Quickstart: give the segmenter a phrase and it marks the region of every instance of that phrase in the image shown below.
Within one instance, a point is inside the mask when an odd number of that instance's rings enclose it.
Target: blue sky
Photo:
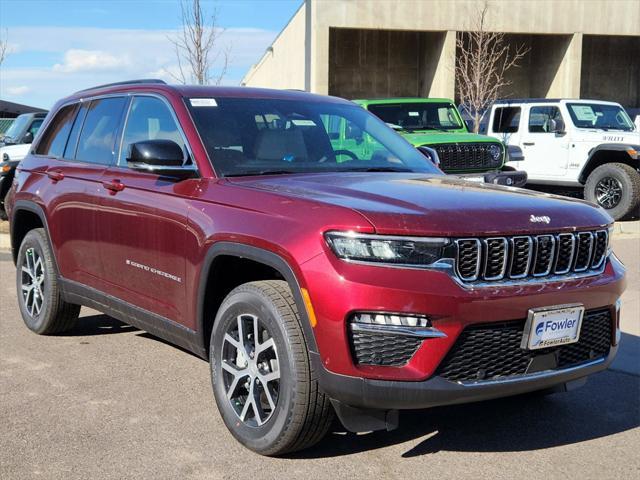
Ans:
[[[58,99],[74,91],[94,85],[133,78],[157,77],[172,81],[169,72],[175,71],[177,65],[173,48],[168,38],[174,34],[180,26],[180,0],[0,0],[0,36],[8,42],[10,53],[0,68],[0,98],[7,100],[48,108]],[[217,6],[219,25],[227,30],[221,38],[221,46],[230,49],[231,64],[223,84],[238,84],[251,65],[257,62],[269,45],[299,7],[303,0],[203,0],[204,8],[210,11]],[[214,75],[218,66],[214,64]]]

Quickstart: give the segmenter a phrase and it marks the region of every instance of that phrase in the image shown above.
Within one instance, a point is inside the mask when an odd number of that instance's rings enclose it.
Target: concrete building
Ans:
[[[484,0],[306,0],[258,62],[244,76],[243,85],[298,89],[350,98],[404,96],[455,97],[456,36],[469,29],[484,4]],[[494,0],[489,2],[487,30],[505,32],[507,41],[514,45],[525,45],[530,49],[520,66],[508,72],[512,83],[501,95],[517,97],[552,97],[589,98],[613,100],[631,108],[640,108],[640,0]]]

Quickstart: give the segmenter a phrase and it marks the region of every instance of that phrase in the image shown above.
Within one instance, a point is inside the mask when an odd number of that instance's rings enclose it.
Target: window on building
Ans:
[[[521,111],[521,107],[501,107],[495,109],[492,128],[493,132],[500,133],[513,133],[518,132]]]

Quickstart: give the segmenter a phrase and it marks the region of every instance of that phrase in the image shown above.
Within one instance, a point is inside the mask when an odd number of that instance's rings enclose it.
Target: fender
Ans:
[[[12,253],[14,264],[16,264],[18,252],[20,245],[16,245],[14,236],[15,234],[15,217],[19,211],[28,211],[37,215],[40,219],[44,229],[52,256],[56,271],[59,272],[56,254],[50,237],[48,224],[46,215],[43,208],[33,201],[27,200],[15,200],[11,209],[10,228],[10,233]]]
[[[292,291],[301,320],[303,333],[312,359],[316,357],[318,350],[313,331],[302,296],[300,284],[291,266],[279,255],[271,251],[246,244],[222,241],[212,245],[206,253],[199,278],[197,298],[197,332],[202,343],[201,347],[206,348],[207,339],[203,338],[205,330],[204,305],[204,300],[206,289],[206,282],[202,280],[208,278],[211,266],[216,257],[223,255],[234,256],[251,260],[270,266],[279,272],[287,282]]]
[[[599,145],[598,145],[589,151],[588,157],[578,177],[578,181],[583,185],[586,181],[588,176],[594,168],[591,168],[593,159],[594,156],[603,151],[611,151],[623,153],[626,153],[631,161],[640,159],[640,145],[627,144],[623,143],[604,143]],[[627,152],[630,150],[634,150],[637,152],[634,158]]]

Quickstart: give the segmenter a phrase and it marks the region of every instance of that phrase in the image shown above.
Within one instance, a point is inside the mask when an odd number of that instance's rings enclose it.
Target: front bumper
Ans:
[[[420,409],[446,405],[460,404],[509,396],[545,389],[569,383],[606,369],[612,362],[617,352],[617,346],[613,346],[607,357],[559,370],[548,370],[520,376],[471,383],[453,382],[437,376],[421,382],[389,381],[346,376],[332,373],[323,368],[320,372],[319,381],[321,388],[333,399],[350,406],[364,409],[385,410]]]

